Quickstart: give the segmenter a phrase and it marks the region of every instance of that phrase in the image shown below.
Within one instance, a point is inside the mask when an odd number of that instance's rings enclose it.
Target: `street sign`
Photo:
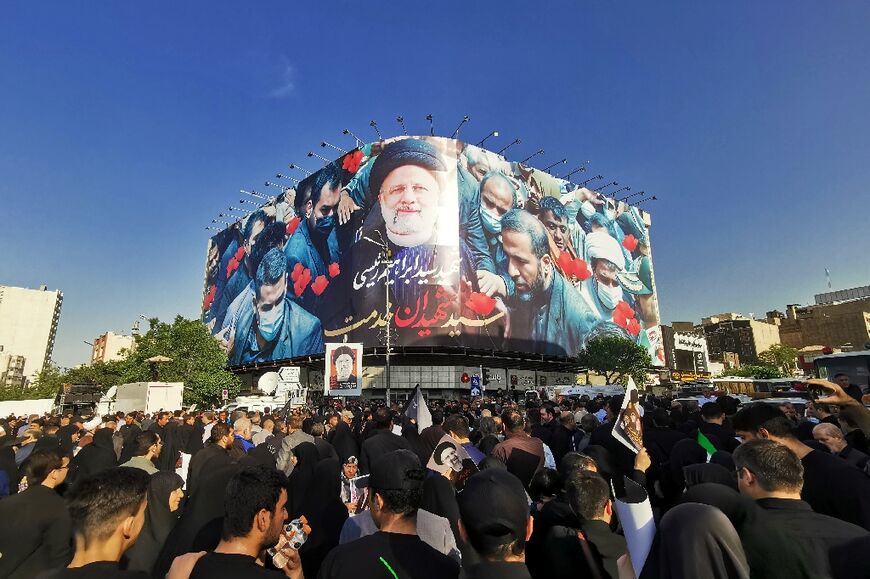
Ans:
[[[279,369],[278,373],[281,381],[286,382],[295,383],[299,383],[300,373],[300,368],[292,366],[284,366]]]
[[[222,399],[227,401],[229,393],[228,389],[223,389],[222,392]]]

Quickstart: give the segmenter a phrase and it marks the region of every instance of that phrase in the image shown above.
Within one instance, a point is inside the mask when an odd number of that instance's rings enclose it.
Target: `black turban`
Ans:
[[[406,165],[415,165],[433,171],[445,171],[446,167],[435,147],[425,141],[411,138],[392,142],[385,146],[373,163],[369,179],[369,190],[375,194],[379,193],[384,180],[394,169]]]

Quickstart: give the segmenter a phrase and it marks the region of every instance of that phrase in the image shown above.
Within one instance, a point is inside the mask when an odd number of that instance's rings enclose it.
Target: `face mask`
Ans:
[[[272,307],[269,311],[263,312],[258,310],[258,331],[262,338],[267,341],[273,341],[277,336],[282,326],[284,315],[284,306],[283,301],[276,306]]]
[[[335,217],[332,213],[330,215],[316,220],[315,225],[315,229],[318,233],[322,235],[326,235],[330,233],[333,229],[335,224]]]
[[[600,301],[605,308],[611,310],[615,309],[623,297],[623,291],[622,287],[618,285],[614,287],[599,283],[596,283],[597,287],[597,293]]]
[[[501,233],[501,224],[500,220],[487,210],[481,207],[480,211],[481,221],[484,228],[491,234],[498,235]]]

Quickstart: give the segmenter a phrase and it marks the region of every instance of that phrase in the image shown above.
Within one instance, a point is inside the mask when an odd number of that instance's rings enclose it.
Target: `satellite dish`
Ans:
[[[114,398],[115,395],[117,391],[117,386],[111,386],[104,395],[104,397],[109,398]]]
[[[270,395],[274,393],[280,379],[278,372],[267,372],[260,377],[258,381],[258,389],[266,395]]]

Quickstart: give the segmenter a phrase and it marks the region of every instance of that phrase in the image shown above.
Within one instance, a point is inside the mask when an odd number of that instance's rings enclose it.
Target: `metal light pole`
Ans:
[[[386,401],[386,407],[390,408],[390,356],[391,344],[390,311],[390,282],[392,261],[391,260],[391,254],[388,244],[384,249],[385,262],[387,269],[387,274],[385,278],[385,302],[386,324],[386,346],[385,369],[386,391],[385,395]]]

